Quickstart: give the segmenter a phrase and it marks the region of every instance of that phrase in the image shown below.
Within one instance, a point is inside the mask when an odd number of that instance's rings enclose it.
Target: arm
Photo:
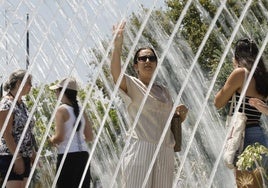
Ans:
[[[6,128],[4,132],[3,137],[6,143],[7,147],[8,147],[11,154],[13,155],[16,149],[17,145],[15,142],[14,137],[12,135],[12,131],[13,117],[14,119],[13,114],[11,115]],[[0,124],[1,126],[0,125],[1,129],[4,124],[5,120],[7,117],[9,111],[7,110],[5,111],[1,111],[0,114]]]
[[[93,136],[92,125],[90,121],[88,119],[85,113],[84,112],[85,122],[85,126],[84,133],[86,142],[89,142],[93,140]]]
[[[125,25],[125,21],[118,26],[116,27],[115,25],[113,28],[113,32],[116,32],[117,30],[116,36],[114,42],[114,48],[112,53],[111,64],[111,72],[114,82],[115,83],[116,83],[120,75],[121,71],[121,58],[123,39],[123,33]],[[124,92],[127,92],[126,82],[125,77],[123,77],[120,87]]]
[[[253,106],[262,113],[265,113],[263,114],[268,115],[268,107],[266,103],[261,100],[257,98],[251,98],[250,100],[249,98],[249,103],[252,107]]]
[[[64,123],[69,119],[69,115],[67,110],[65,108],[61,107],[57,110],[55,117],[55,134],[50,138],[50,142],[55,145],[61,143],[64,139]]]
[[[245,72],[244,68],[236,68],[230,75],[227,80],[225,84],[221,89],[216,95],[214,101],[214,105],[215,105],[218,110],[227,104],[229,100],[235,92],[243,87],[244,80],[245,76]]]
[[[13,155],[15,152],[17,145],[12,134],[12,130],[13,120],[14,119],[13,114],[11,115],[6,128],[4,132],[3,137],[5,141],[10,153]],[[24,163],[22,157],[18,154],[15,161],[14,166],[14,172],[18,174],[22,174],[23,173],[25,169],[24,168]],[[5,111],[0,111],[0,127],[2,128],[4,124],[5,120],[7,117],[9,111],[7,110]]]
[[[31,163],[33,164],[35,160],[36,156],[36,151],[38,151],[38,147],[35,136],[32,132],[31,137],[32,135],[33,147],[33,153],[31,159]]]

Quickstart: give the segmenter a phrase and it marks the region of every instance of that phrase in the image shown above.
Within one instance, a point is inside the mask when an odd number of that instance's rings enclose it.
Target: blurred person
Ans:
[[[18,96],[15,107],[12,110],[12,112],[0,143],[0,173],[3,182],[11,162],[14,153],[16,149],[18,143],[20,139],[29,117],[27,108],[22,98],[30,92],[32,85],[32,76],[28,74],[27,79],[20,92],[18,91],[21,86],[23,80],[26,75],[26,70],[17,70],[10,75],[8,80],[4,86],[4,90],[8,93],[3,96],[0,102],[0,128],[2,129],[5,121],[11,108],[14,101],[15,97]],[[10,174],[6,185],[7,188],[24,188],[26,184],[31,168],[31,163],[34,161],[35,153],[34,147],[35,141],[32,131],[35,123],[33,119],[30,122],[24,137],[17,156]]]
[[[235,93],[236,99],[236,103],[238,103],[243,87],[243,84],[246,76],[248,76],[254,64],[256,58],[259,52],[258,48],[255,42],[250,39],[246,38],[245,39],[241,39],[236,42],[235,47],[233,62],[234,69],[227,79],[224,85],[218,92],[215,97],[214,103],[217,109],[224,107],[231,99]],[[264,62],[263,58],[260,58],[256,69],[246,91],[245,96],[245,113],[247,117],[245,132],[243,150],[248,146],[253,144],[257,142],[266,147],[268,147],[268,141],[267,136],[262,128],[260,119],[261,113],[255,107],[250,105],[249,102],[250,98],[257,98],[263,102],[267,99],[268,93],[268,74]],[[242,112],[243,106],[242,104],[239,109],[239,112]]]
[[[58,99],[64,84],[68,84],[61,100],[62,104],[58,108],[55,117],[55,133],[49,140],[52,144],[56,146],[58,151],[57,164],[57,171],[58,169],[65,151],[72,132],[80,112],[80,107],[78,103],[77,97],[78,89],[78,84],[74,78],[65,78],[58,83],[49,87],[51,90],[55,90]],[[92,126],[85,113],[83,115],[79,123],[72,141],[71,145],[69,149],[58,179],[57,184],[57,188],[76,188],[79,186],[87,161],[89,157],[89,149],[87,143],[93,140]],[[87,172],[82,185],[83,188],[87,188],[90,187],[90,168],[88,168]]]

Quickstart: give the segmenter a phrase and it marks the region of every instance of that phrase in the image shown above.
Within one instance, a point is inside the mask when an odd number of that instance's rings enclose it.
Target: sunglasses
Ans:
[[[151,62],[156,62],[157,58],[157,57],[153,55],[151,56],[141,56],[136,59],[141,62],[146,62],[147,60],[147,59]]]

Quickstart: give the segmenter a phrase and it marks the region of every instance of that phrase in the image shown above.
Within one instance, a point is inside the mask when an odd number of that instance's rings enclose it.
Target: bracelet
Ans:
[[[17,156],[16,159],[17,160],[23,157],[20,156]]]

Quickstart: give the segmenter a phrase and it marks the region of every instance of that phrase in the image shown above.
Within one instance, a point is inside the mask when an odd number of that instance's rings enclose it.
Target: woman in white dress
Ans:
[[[134,188],[141,187],[158,144],[173,105],[172,99],[167,89],[160,83],[155,82],[146,101],[139,119],[131,138],[131,143],[124,157],[123,172],[123,187],[128,188]],[[148,47],[138,49],[134,57],[134,68],[138,75],[138,78],[125,74],[124,75],[120,87],[127,106],[128,113],[131,121],[133,122],[135,118],[157,65],[157,57],[153,49]],[[174,150],[175,140],[170,128],[167,133],[152,170],[146,185],[147,188],[172,188],[174,169]],[[114,27],[114,31],[117,31],[114,43],[114,47],[112,55],[111,66],[111,71],[115,84],[117,81],[121,72],[121,58],[123,39],[123,34],[125,23],[123,23],[118,26]],[[177,107],[176,113],[180,116],[180,122],[185,120],[188,110],[184,104]]]

